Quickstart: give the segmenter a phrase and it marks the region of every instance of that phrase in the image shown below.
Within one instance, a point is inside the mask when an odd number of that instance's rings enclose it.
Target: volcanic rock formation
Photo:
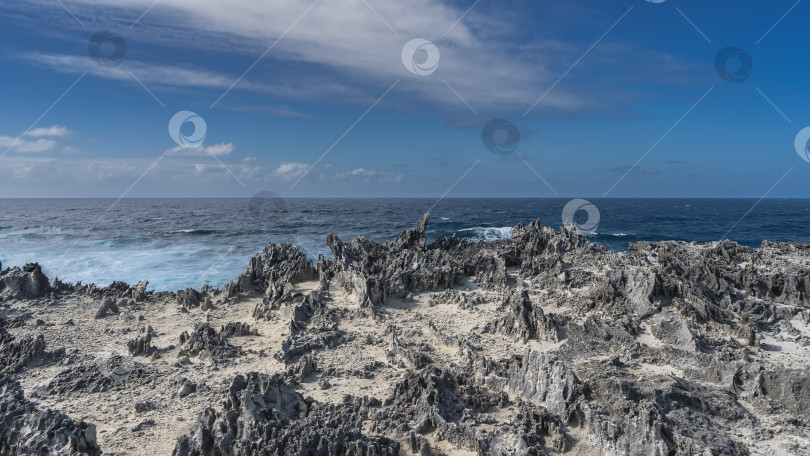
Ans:
[[[348,243],[331,234],[325,238],[333,256],[312,259],[290,244],[270,244],[248,261],[247,271],[223,287],[187,288],[176,293],[152,293],[145,281],[132,286],[117,281],[107,287],[49,282],[37,264],[0,271],[0,407],[0,455],[32,452],[203,455],[469,455],[609,454],[614,455],[685,455],[810,454],[810,244],[764,242],[757,250],[726,241],[703,244],[679,242],[638,242],[623,253],[592,243],[571,223],[558,231],[533,222],[514,227],[511,238],[487,243],[444,236],[429,244],[425,236],[429,214],[417,226],[384,243],[359,237]]]

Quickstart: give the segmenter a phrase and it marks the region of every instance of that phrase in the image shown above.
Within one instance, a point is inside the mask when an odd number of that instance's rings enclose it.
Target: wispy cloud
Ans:
[[[241,0],[238,9],[218,0],[162,0],[132,29],[132,21],[153,5],[154,0],[71,0],[71,7],[88,30],[119,29],[128,41],[170,48],[174,62],[150,62],[127,59],[117,68],[100,67],[85,55],[36,54],[27,59],[58,71],[78,74],[86,70],[95,77],[128,80],[132,72],[148,86],[159,84],[179,88],[196,88],[226,91],[238,80],[233,90],[265,93],[293,99],[366,103],[378,89],[402,77],[396,92],[422,101],[408,108],[432,107],[459,114],[454,117],[469,119],[469,106],[484,116],[522,112],[574,62],[599,34],[563,39],[556,35],[578,35],[573,31],[559,29],[563,19],[589,17],[588,25],[610,25],[610,18],[594,17],[593,9],[579,4],[557,7],[548,2],[547,14],[531,23],[508,8],[483,2],[464,16],[469,4],[439,0],[414,0],[407,2],[359,0],[322,0],[301,18],[312,2],[296,0]],[[531,113],[564,115],[610,110],[639,98],[642,94],[625,89],[629,77],[645,81],[694,83],[694,75],[684,73],[696,66],[666,53],[642,50],[637,43],[614,42],[612,34],[577,69],[577,75],[599,71],[599,77],[583,80],[573,75],[549,93]],[[441,52],[437,72],[427,77],[412,75],[401,63],[402,46],[414,36],[432,41]],[[66,27],[79,27],[53,0],[31,0],[7,7],[40,16],[47,10]],[[299,117],[304,113],[281,104],[263,110],[272,115]],[[187,55],[199,55],[199,50],[215,57],[196,66],[179,63]],[[227,69],[217,66],[219,53],[229,54]],[[526,26],[536,30],[529,37],[515,35]],[[220,106],[233,110],[251,109],[245,106],[228,107],[228,96]],[[254,62],[258,64],[241,80],[238,76]],[[261,61],[255,61],[283,37]],[[385,102],[394,105],[397,100],[394,95]],[[233,67],[240,55],[245,63]],[[155,59],[168,55],[156,52]]]
[[[22,58],[33,64],[47,67],[55,71],[72,74],[81,74],[85,72],[93,76],[108,79],[126,81],[134,81],[132,75],[135,74],[143,83],[165,85],[179,87],[189,87],[213,89],[224,89],[230,86],[233,80],[231,76],[188,65],[184,66],[179,66],[149,63],[128,59],[124,65],[115,68],[103,67],[84,56],[37,53],[29,53]],[[243,86],[245,89],[258,91],[271,92],[272,88],[264,85],[251,83],[246,81]]]
[[[69,136],[73,132],[67,128],[63,126],[57,125],[49,127],[42,127],[33,129],[25,133],[25,136],[34,137],[58,137],[60,138]]]
[[[267,106],[249,105],[239,105],[229,106],[225,105],[226,109],[237,112],[259,113],[282,117],[305,118],[310,118],[313,116],[284,105]]]
[[[26,140],[19,137],[0,136],[0,149],[4,150],[10,148],[11,151],[22,153],[38,153],[52,150],[56,146],[57,142],[53,140],[45,139],[40,139],[32,141]]]
[[[68,197],[118,197],[147,170],[149,171],[128,196],[132,197],[179,196],[191,197],[220,196],[224,194],[248,196],[230,173],[237,176],[250,190],[257,189],[278,188],[279,181],[288,182],[299,177],[310,165],[305,163],[269,163],[256,160],[248,161],[230,158],[222,164],[211,157],[168,154],[155,165],[156,157],[122,158],[83,157],[79,155],[65,155],[58,157],[23,155],[8,156],[4,158],[4,166],[0,168],[0,194],[9,197],[30,195],[33,190]],[[352,188],[389,182],[398,183],[405,181],[406,174],[360,168],[349,171],[332,173],[328,166],[320,166],[320,178],[313,175],[312,178]]]
[[[283,38],[262,63],[296,62],[296,66],[315,65],[317,70],[308,72],[325,77],[300,78],[300,71],[285,71],[285,66],[275,65],[272,84],[259,67],[238,83],[236,90],[262,91],[300,97],[321,91],[320,82],[336,85],[339,91],[331,90],[332,96],[347,92],[367,93],[367,86],[387,85],[398,78],[406,78],[400,90],[448,109],[466,111],[467,107],[459,103],[459,94],[477,109],[499,111],[513,107],[525,108],[527,100],[552,83],[556,75],[549,65],[570,58],[558,48],[533,49],[531,53],[505,47],[503,39],[493,35],[494,23],[474,10],[457,23],[469,5],[454,5],[437,0],[414,0],[407,2],[375,1],[373,10],[362,0],[321,1],[286,35],[289,28],[312,3],[295,0],[245,0],[236,8],[217,0],[162,0],[128,35],[135,39],[174,48],[193,46],[239,53],[255,58],[284,34]],[[125,80],[136,74],[145,84],[158,83],[179,87],[228,88],[242,71],[242,67],[227,75],[199,68],[127,60],[118,68],[100,67],[85,56],[38,54],[29,56],[29,60],[63,72],[89,71],[93,76]],[[75,0],[71,6],[88,28],[107,28],[112,23],[123,22],[122,17],[136,17],[152,4],[154,0]],[[434,41],[442,53],[438,71],[430,77],[419,77],[408,72],[402,64],[401,53],[404,44],[415,36]],[[595,103],[586,94],[560,87],[548,96],[540,108],[573,111],[590,108]],[[475,30],[467,24],[477,22]],[[451,84],[456,93],[446,87]]]
[[[181,156],[194,156],[198,157],[205,156],[225,156],[231,154],[237,147],[232,143],[222,143],[209,146],[188,147],[182,146],[176,146],[168,151],[168,155]]]
[[[403,173],[396,173],[384,171],[379,171],[362,168],[357,168],[350,171],[337,173],[330,175],[322,174],[322,178],[327,179],[346,182],[358,182],[367,184],[378,183],[399,183],[407,176]]]
[[[119,196],[146,171],[150,170],[128,196],[157,196],[172,194],[194,197],[215,195],[241,188],[225,168],[211,157],[167,156],[154,166],[156,157],[134,158],[84,158],[79,156],[45,157],[25,155],[17,155],[4,157],[4,166],[0,168],[0,194],[7,196],[16,196],[28,194],[34,189],[67,197],[103,196],[115,198]],[[228,163],[228,168],[241,179],[258,186],[263,182],[266,169],[254,164]]]

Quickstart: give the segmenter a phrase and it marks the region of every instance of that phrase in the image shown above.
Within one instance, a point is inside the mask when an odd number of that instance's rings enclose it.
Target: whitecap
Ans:
[[[476,241],[493,241],[511,238],[513,227],[474,227],[472,228],[466,228],[457,231],[462,232],[471,232],[472,234],[470,238]]]

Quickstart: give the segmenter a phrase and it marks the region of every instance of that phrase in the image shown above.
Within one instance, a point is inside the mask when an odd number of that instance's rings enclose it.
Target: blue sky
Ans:
[[[804,38],[810,2],[673,1],[620,0],[608,2],[521,0],[440,1],[324,0],[29,0],[0,6],[0,197],[172,197],[251,196],[263,190],[286,196],[603,197],[790,197],[809,197],[810,164],[798,155],[793,140],[810,122],[809,41]],[[482,128],[492,119],[504,119],[517,127],[521,138],[514,153],[494,154],[482,143]],[[205,121],[205,141],[188,148],[178,144],[169,133],[169,120],[179,111],[192,111]],[[714,60],[728,46],[739,47],[754,63],[744,82],[728,82],[718,72]],[[89,56],[88,43],[99,31],[109,31],[126,45],[125,59],[104,66]],[[432,49],[423,47],[409,60],[402,58],[403,47],[414,38],[431,43],[438,52],[438,65],[414,75]],[[101,56],[110,56],[115,45],[109,39],[100,46]],[[734,73],[741,62],[733,58],[723,67]],[[177,137],[189,136],[194,128],[187,122]],[[496,144],[507,137],[500,130]]]

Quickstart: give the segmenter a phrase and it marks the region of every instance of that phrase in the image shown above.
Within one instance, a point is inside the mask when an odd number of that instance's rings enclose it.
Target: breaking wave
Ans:
[[[457,231],[460,238],[469,238],[475,241],[493,241],[511,238],[513,227],[475,227],[471,228],[466,228]]]

